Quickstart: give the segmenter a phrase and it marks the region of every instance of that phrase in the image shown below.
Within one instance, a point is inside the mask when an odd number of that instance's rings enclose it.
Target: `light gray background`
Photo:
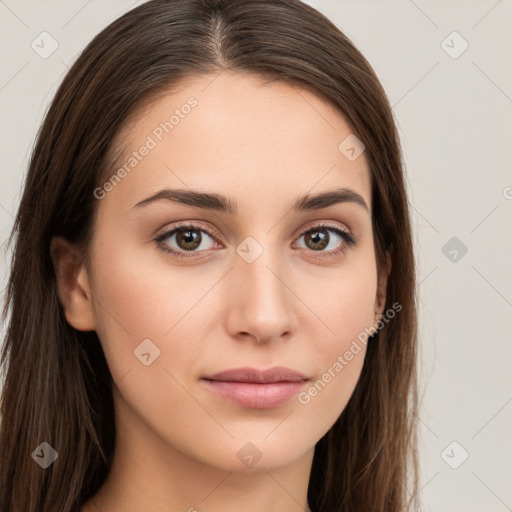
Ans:
[[[417,253],[423,403],[420,416],[421,428],[422,499],[428,512],[500,512],[512,509],[511,471],[512,463],[512,388],[511,384],[512,336],[512,104],[512,0],[449,1],[405,0],[311,0],[307,2],[328,16],[351,39],[372,64],[390,99],[403,144]],[[11,228],[34,139],[49,102],[70,64],[92,37],[115,18],[140,2],[85,0],[50,1],[0,0],[0,31],[2,46],[0,80],[1,138],[0,240],[4,242]],[[59,43],[56,51],[45,60],[31,48],[31,44],[45,30]],[[6,284],[10,254],[2,249],[0,264],[3,290]],[[463,47],[465,39],[469,46],[460,56],[453,58]],[[456,470],[451,467],[460,464],[466,451],[470,455]],[[443,248],[454,236],[456,245]],[[464,40],[450,34],[456,30]],[[461,244],[468,248],[462,256]]]

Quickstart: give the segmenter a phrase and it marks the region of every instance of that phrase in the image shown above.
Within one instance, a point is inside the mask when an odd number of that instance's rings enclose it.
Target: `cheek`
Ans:
[[[297,397],[297,401],[308,416],[317,418],[316,432],[325,432],[333,425],[345,408],[353,393],[361,374],[366,354],[366,343],[369,333],[366,329],[370,328],[368,311],[373,311],[373,298],[372,289],[363,285],[331,294],[329,304],[322,310],[324,321],[335,334],[329,333],[322,337],[316,337],[315,354],[317,374],[310,384]]]
[[[323,416],[326,424],[334,422],[348,402],[359,379],[363,366],[366,353],[366,342],[371,333],[369,329],[373,326],[376,284],[376,272],[373,259],[361,257],[356,265],[341,267],[335,278],[325,282],[323,288],[316,288],[317,292],[308,294],[310,302],[308,304],[321,320],[322,335],[311,333],[312,339],[315,339],[315,356],[318,362],[316,380],[298,398],[299,403],[316,411]]]
[[[341,415],[352,395],[361,374],[366,348],[362,343],[361,346],[353,346],[354,353],[349,361],[341,354],[332,354],[329,365],[324,367],[316,379],[297,396],[297,407],[302,409],[301,416],[305,418],[304,422],[305,428],[309,430],[309,438],[314,436],[318,439],[328,431]],[[314,422],[310,418],[315,418]]]
[[[219,278],[206,267],[201,270],[165,264],[165,256],[160,254],[148,243],[144,250],[134,247],[120,249],[118,244],[104,244],[95,263],[92,287],[98,335],[102,343],[114,380],[141,365],[135,354],[143,341],[150,339],[151,343],[145,342],[148,348],[159,354],[154,364],[171,368],[194,360],[201,348],[199,341],[203,338],[197,335],[202,324],[199,317],[204,308],[215,308],[207,295]],[[168,354],[171,341],[173,349],[172,358]]]
[[[326,273],[323,277],[313,276],[309,282],[309,291],[304,290],[303,295],[307,297],[310,308],[322,322],[323,326],[322,330],[324,334],[321,338],[326,354],[332,357],[333,351],[337,353],[347,350],[352,340],[366,329],[372,326],[375,319],[375,303],[377,278],[375,262],[371,251],[362,251],[357,254],[351,255],[346,261],[342,262],[337,270]]]

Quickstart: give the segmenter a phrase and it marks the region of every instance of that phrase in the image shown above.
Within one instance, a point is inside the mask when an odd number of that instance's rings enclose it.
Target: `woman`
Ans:
[[[0,508],[3,512],[181,510],[214,511],[397,511],[417,506],[416,410],[416,304],[413,248],[399,142],[388,100],[371,66],[346,37],[320,13],[297,0],[152,0],[123,15],[94,38],[67,74],[50,107],[37,140],[11,238],[17,237],[3,318],[10,316],[2,357],[6,375],[2,399]]]

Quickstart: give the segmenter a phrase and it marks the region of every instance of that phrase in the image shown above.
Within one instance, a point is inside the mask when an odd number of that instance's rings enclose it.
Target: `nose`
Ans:
[[[294,308],[298,300],[292,292],[293,286],[289,283],[290,275],[283,260],[276,251],[265,248],[259,256],[250,263],[243,258],[237,255],[235,259],[234,267],[227,277],[227,329],[232,336],[241,340],[246,339],[252,339],[259,343],[267,343],[273,341],[283,341],[289,338],[296,329],[297,321],[296,313]]]

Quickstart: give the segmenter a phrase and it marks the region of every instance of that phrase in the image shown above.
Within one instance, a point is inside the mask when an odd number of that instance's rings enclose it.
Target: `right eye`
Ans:
[[[198,257],[193,253],[202,252],[212,247],[208,247],[198,250],[203,244],[204,234],[208,238],[212,239],[217,233],[211,232],[209,226],[194,224],[180,224],[180,225],[164,232],[156,237],[154,241],[156,242],[158,247],[165,252],[169,253],[178,257]],[[175,239],[174,243],[177,247],[172,246],[167,242],[163,242],[169,239]]]

